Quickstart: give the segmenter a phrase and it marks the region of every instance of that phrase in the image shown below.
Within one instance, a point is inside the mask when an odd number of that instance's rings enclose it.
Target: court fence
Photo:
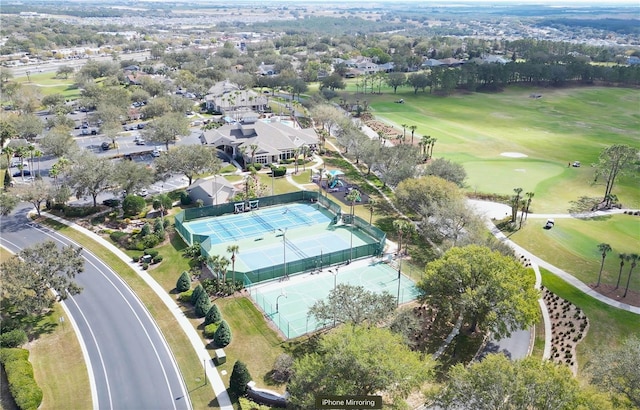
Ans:
[[[286,319],[279,313],[274,305],[263,295],[255,288],[250,290],[251,297],[263,312],[265,316],[274,322],[274,323],[280,330],[286,339],[295,338],[316,330],[320,327],[320,324],[316,322],[315,318],[309,316],[291,321]]]

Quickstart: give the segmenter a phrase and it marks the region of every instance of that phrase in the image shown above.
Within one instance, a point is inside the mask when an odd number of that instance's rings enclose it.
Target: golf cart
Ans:
[[[552,219],[548,219],[545,224],[543,228],[548,230],[554,227],[554,220]]]

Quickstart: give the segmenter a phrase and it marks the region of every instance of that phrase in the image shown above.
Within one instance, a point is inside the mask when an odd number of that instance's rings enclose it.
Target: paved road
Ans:
[[[191,405],[183,380],[172,355],[162,335],[146,309],[132,291],[115,273],[92,254],[86,250],[82,253],[85,260],[85,271],[75,278],[84,289],[81,294],[67,299],[66,305],[77,326],[90,376],[95,409],[141,410],[146,409],[190,409]],[[22,207],[11,215],[0,219],[0,244],[14,252],[32,244],[46,240],[54,240],[60,244],[70,244],[69,240],[53,231],[27,223],[26,214],[30,208]]]

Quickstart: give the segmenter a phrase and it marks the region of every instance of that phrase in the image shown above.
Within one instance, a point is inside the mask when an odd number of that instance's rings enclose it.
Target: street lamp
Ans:
[[[281,229],[283,228],[278,228],[278,231],[282,232],[283,242],[283,258],[284,274],[283,279],[286,280],[287,278],[286,254],[286,234],[287,228]]]
[[[276,313],[280,312],[279,311],[279,301],[280,297],[281,297],[285,296],[283,297],[287,298],[287,296],[285,292],[283,291],[276,299]]]

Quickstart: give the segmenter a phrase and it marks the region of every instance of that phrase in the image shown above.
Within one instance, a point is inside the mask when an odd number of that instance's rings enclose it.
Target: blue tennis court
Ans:
[[[211,244],[225,243],[258,236],[281,229],[281,230],[332,222],[332,217],[329,212],[312,205],[303,203],[290,203],[285,206],[251,210],[246,212],[217,217],[203,218],[183,223],[184,227],[194,234],[210,236]]]
[[[319,329],[323,324],[316,322],[314,318],[307,316],[308,310],[315,302],[326,298],[331,290],[338,284],[348,284],[356,286],[362,286],[366,289],[378,293],[387,292],[397,298],[399,285],[400,293],[400,303],[406,303],[416,299],[419,294],[414,282],[402,274],[398,279],[398,273],[396,269],[384,263],[373,263],[368,259],[337,268],[323,269],[320,273],[299,275],[294,277],[287,281],[273,282],[255,286],[250,289],[250,293],[255,302],[280,330],[286,338],[294,338]]]

